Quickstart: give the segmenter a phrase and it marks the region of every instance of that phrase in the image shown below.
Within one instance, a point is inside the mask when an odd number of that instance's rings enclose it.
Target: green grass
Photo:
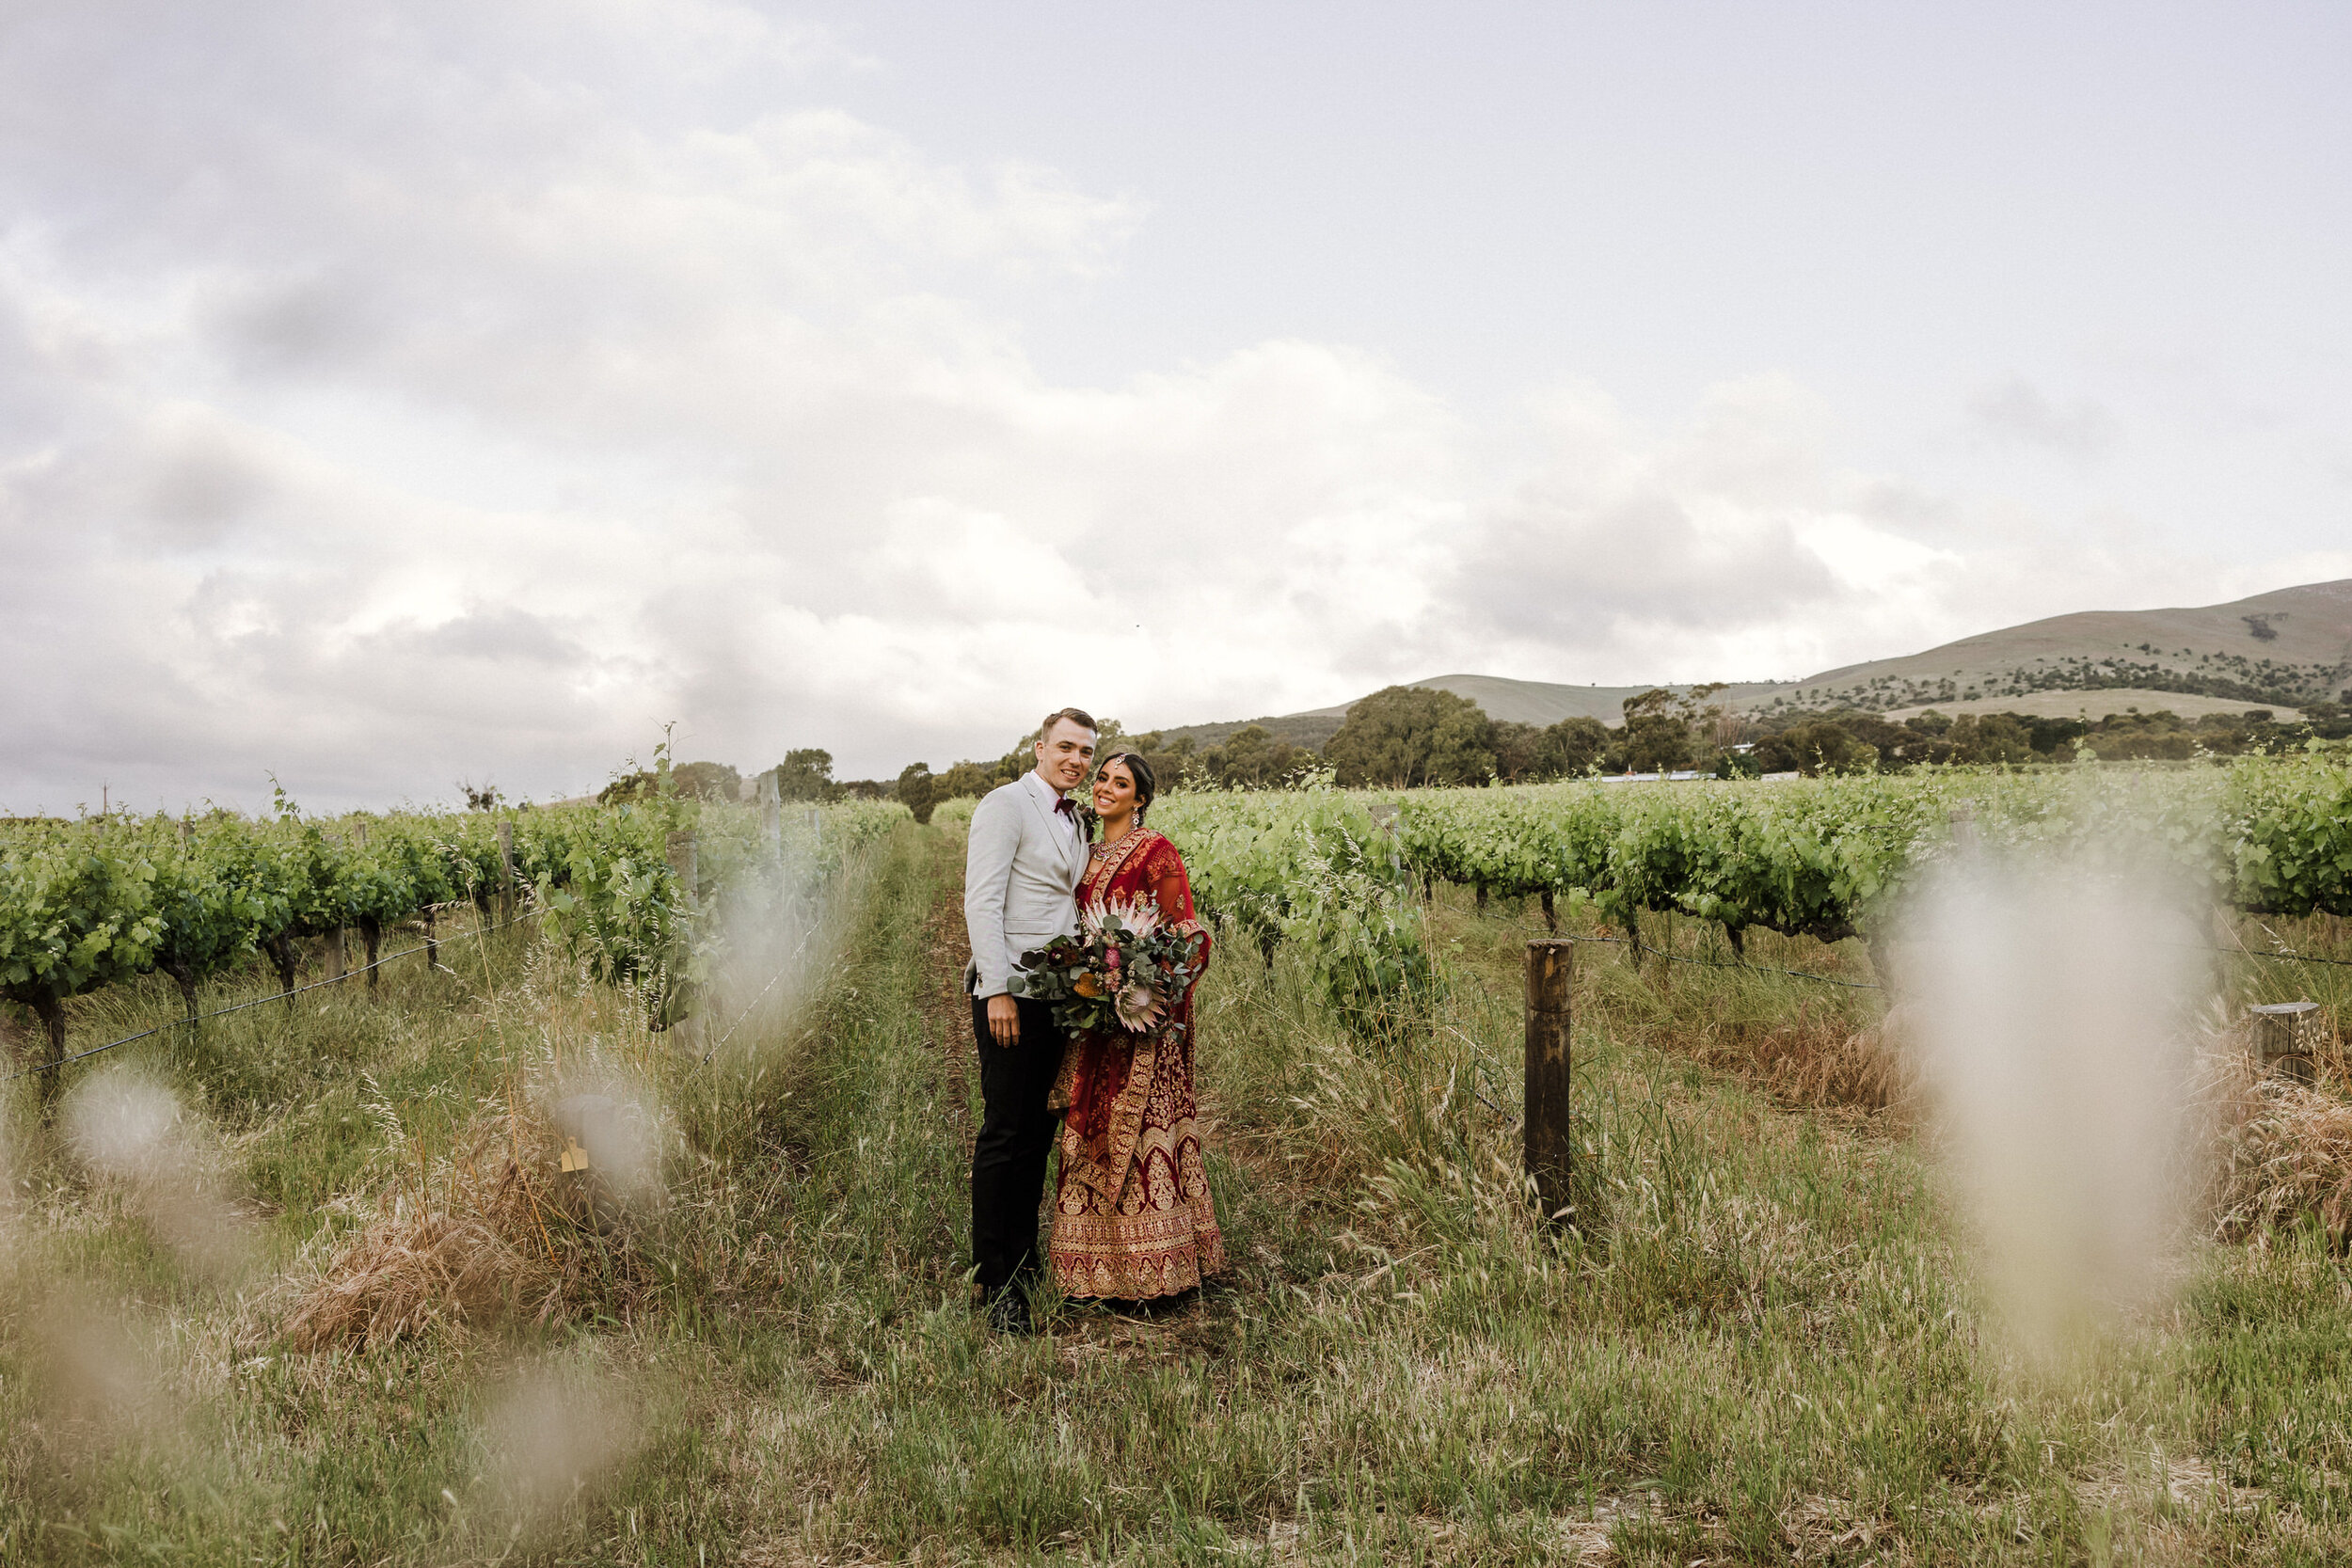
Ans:
[[[1541,924],[1501,901],[1483,915],[1449,895],[1433,913],[1448,986],[1433,1016],[1369,1041],[1332,1029],[1290,955],[1221,945],[1201,999],[1201,1073],[1213,1180],[1234,1269],[1189,1310],[1147,1320],[1064,1305],[1038,1340],[992,1338],[967,1305],[965,1179],[977,1089],[948,940],[961,846],[950,831],[907,829],[842,907],[843,945],[801,1011],[699,1074],[631,1029],[614,998],[578,995],[517,934],[428,977],[409,959],[378,993],[249,1012],[144,1056],[194,1106],[256,1215],[260,1259],[240,1278],[191,1271],[119,1185],[92,1180],[19,1117],[0,1322],[0,1560],[51,1562],[1861,1562],[2340,1561],[2351,1560],[2352,1298],[2344,1266],[2313,1234],[2189,1255],[2178,1305],[2134,1322],[2061,1372],[2017,1363],[1991,1329],[1920,1141],[1889,1113],[1802,1103],[1725,1060],[1735,1029],[1849,1034],[1872,1021],[1869,995],[1692,967],[1635,975],[1617,949],[1581,948],[1577,979],[1578,1230],[1555,1238],[1533,1224],[1517,1180],[1521,944]],[[291,1293],[369,1214],[404,1160],[444,1153],[480,1102],[586,1063],[658,1094],[672,1129],[668,1206],[553,1321],[449,1328],[366,1353],[293,1354],[274,1335]],[[110,1316],[119,1336],[112,1392],[58,1368]],[[131,989],[76,1031],[164,1016],[177,997]],[[1758,958],[1867,975],[1862,956],[1792,943]],[[543,1463],[522,1475],[501,1455],[536,1446]]]

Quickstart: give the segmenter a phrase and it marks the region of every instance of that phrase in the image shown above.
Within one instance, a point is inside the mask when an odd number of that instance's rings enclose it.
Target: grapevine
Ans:
[[[1989,853],[2110,858],[2253,913],[2352,913],[2352,771],[2340,752],[2238,759],[2225,768],[2002,771],[1957,768],[1806,781],[1634,784],[1591,782],[1502,787],[1349,793],[1332,790],[1171,795],[1153,814],[1186,856],[1200,902],[1270,956],[1281,942],[1296,942],[1334,1006],[1361,1017],[1427,984],[1430,962],[1416,886],[1443,880],[1493,895],[1583,900],[1628,931],[1644,911],[1677,912],[1722,924],[1736,946],[1751,927],[1833,942],[1883,929],[1925,873],[1955,853],[1960,823]]]
[[[707,804],[662,795],[615,807],[564,806],[486,814],[402,813],[306,817],[281,792],[276,816],[259,821],[223,813],[182,819],[115,815],[75,822],[32,821],[0,826],[0,996],[31,1008],[46,1028],[51,1063],[62,1058],[66,1000],[159,970],[175,980],[194,1019],[199,984],[257,956],[266,957],[290,992],[300,940],[357,930],[373,965],[385,928],[461,898],[486,907],[503,871],[497,823],[511,822],[518,881],[532,892],[542,927],[597,980],[639,982],[669,1019],[677,1017],[688,989],[708,975],[729,914],[828,881],[849,857],[907,816],[896,804],[855,800],[789,816],[771,845],[756,808]],[[699,886],[684,889],[663,851],[671,832],[697,833]],[[785,875],[744,876],[761,865]]]

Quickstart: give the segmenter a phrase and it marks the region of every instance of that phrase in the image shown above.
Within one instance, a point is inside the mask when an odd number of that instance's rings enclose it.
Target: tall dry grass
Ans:
[[[578,1182],[560,1185],[561,1141],[548,1122],[501,1101],[486,1106],[460,1131],[455,1145],[423,1169],[408,1170],[404,1149],[383,1187],[365,1203],[372,1212],[358,1234],[343,1241],[281,1320],[285,1342],[298,1351],[380,1349],[437,1326],[484,1326],[510,1316],[543,1323],[582,1302],[592,1279],[602,1296],[628,1281],[630,1247],[590,1247],[592,1213]]]
[[[2347,1098],[2340,1041],[2331,1031],[2315,1083],[2308,1085],[2259,1070],[2250,1036],[2242,1026],[2211,1036],[2199,1065],[2198,1099],[2210,1144],[2210,1180],[2205,1201],[2213,1233],[2221,1240],[2262,1247],[2307,1225],[2315,1225],[2336,1250],[2352,1243],[2352,1098]]]
[[[1898,1124],[1907,1124],[1919,1115],[1920,1086],[1917,1070],[1904,1045],[1899,1012],[1857,1028],[1851,1020],[1836,1016],[1808,1017],[1778,1023],[1734,1022],[1703,1026],[1688,1038],[1689,1053],[1707,1066],[1742,1077],[1779,1102],[1793,1106],[1891,1113]]]
[[[733,931],[728,958],[694,1027],[655,1031],[645,998],[628,989],[598,989],[547,944],[529,949],[516,980],[492,998],[485,1028],[508,1047],[502,1079],[437,1139],[421,1138],[380,1093],[370,1103],[384,1138],[367,1178],[338,1201],[358,1228],[323,1239],[294,1269],[294,1299],[278,1324],[286,1343],[302,1352],[378,1348],[428,1332],[573,1321],[631,1323],[680,1299],[685,1279],[696,1297],[745,1295],[773,1265],[762,1208],[789,1197],[774,1170],[791,1157],[768,1132],[809,1046],[808,1028],[870,891],[870,867],[852,867],[829,893],[832,919],[812,929],[787,925]],[[600,1108],[579,1126],[583,1099]]]

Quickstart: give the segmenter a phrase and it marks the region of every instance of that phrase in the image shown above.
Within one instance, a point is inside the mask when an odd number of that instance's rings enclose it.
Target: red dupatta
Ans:
[[[1069,1108],[1061,1143],[1063,1179],[1079,1180],[1110,1202],[1119,1198],[1134,1153],[1160,1056],[1168,1051],[1190,1053],[1192,1001],[1190,985],[1151,1030],[1137,1034],[1113,1028],[1101,1037],[1087,1032],[1073,1037],[1064,1069]],[[1163,834],[1140,829],[1092,856],[1077,895],[1082,910],[1120,900],[1152,899],[1172,929],[1194,936],[1198,957],[1205,963],[1211,938],[1195,916],[1185,867],[1174,847]]]

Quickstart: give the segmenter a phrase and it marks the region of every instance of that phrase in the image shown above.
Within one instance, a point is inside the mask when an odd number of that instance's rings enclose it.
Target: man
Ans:
[[[1037,1218],[1057,1117],[1046,1108],[1065,1045],[1046,1003],[1009,995],[1008,986],[1020,955],[1076,930],[1075,891],[1086,868],[1087,846],[1073,804],[1064,793],[1083,784],[1094,757],[1097,725],[1083,710],[1065,708],[1046,717],[1035,746],[1036,767],[1019,780],[992,792],[976,806],[970,822],[964,911],[973,958],[966,974],[979,1057],[984,1116],[975,1147],[972,1176],[973,1252],[993,1327],[1016,1335],[1032,1330],[1025,1289],[1037,1270]]]

